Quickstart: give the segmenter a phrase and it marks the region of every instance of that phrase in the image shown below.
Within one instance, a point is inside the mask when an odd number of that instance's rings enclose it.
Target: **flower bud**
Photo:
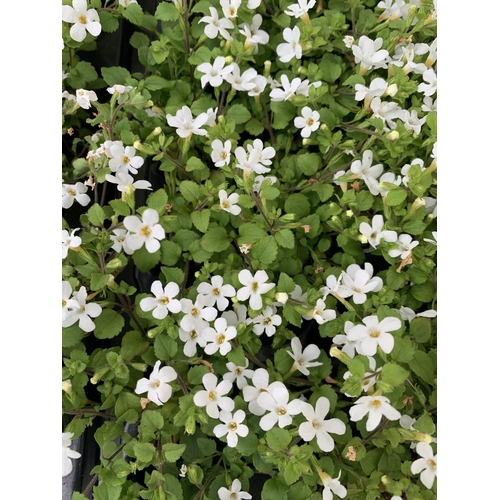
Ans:
[[[267,78],[270,74],[271,65],[271,61],[267,60],[264,63],[264,72],[263,76]]]
[[[415,436],[418,441],[421,442],[425,442],[429,444],[432,442],[432,438],[431,435],[425,433],[417,432]]]
[[[340,350],[336,347],[332,345],[329,352],[330,356],[340,360],[342,362],[348,366],[349,366],[352,361],[352,358],[351,358],[345,353]]]
[[[108,272],[108,273],[116,270],[121,267],[124,267],[125,264],[123,263],[121,259],[117,257],[117,258],[112,259],[106,266],[106,272]]]
[[[350,218],[354,216],[352,215],[354,215],[352,210],[348,210],[344,213],[346,213],[346,216]]]
[[[107,366],[97,371],[91,379],[90,382],[95,385],[96,384],[97,384],[100,379],[110,370],[109,366]]]
[[[229,65],[230,64],[234,61],[234,58],[230,55],[229,55],[225,57],[225,63]]]
[[[72,393],[72,383],[70,379],[68,379],[62,382],[62,390],[68,394],[69,395],[73,394]]]
[[[163,326],[158,326],[149,330],[147,333],[148,338],[154,338],[165,329],[164,328]]]
[[[397,84],[392,84],[388,86],[384,94],[392,97],[398,92],[398,88]]]
[[[301,74],[306,75],[307,73],[307,69],[303,66],[299,66],[299,68],[297,70],[299,74]]]
[[[141,151],[147,154],[156,154],[156,151],[154,150],[149,146],[145,144],[143,144],[139,141],[138,140],[134,142],[133,147],[137,150]]]
[[[368,242],[368,238],[364,235],[360,235],[359,234],[358,239],[362,244],[366,244]]]
[[[399,132],[395,130],[394,130],[390,132],[386,135],[387,140],[394,141],[398,139],[399,137]]]
[[[279,302],[285,305],[288,300],[288,294],[283,292],[279,292],[275,294],[275,299]]]

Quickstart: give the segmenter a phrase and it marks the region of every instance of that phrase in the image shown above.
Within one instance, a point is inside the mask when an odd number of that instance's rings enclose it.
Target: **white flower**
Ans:
[[[266,410],[258,404],[258,399],[261,394],[270,390],[272,390],[276,387],[280,386],[285,387],[281,382],[274,382],[269,385],[269,374],[267,370],[259,367],[254,373],[252,377],[252,385],[245,385],[243,388],[243,395],[244,401],[249,403],[248,408],[251,413],[255,415],[260,416],[264,414]]]
[[[216,109],[210,108],[208,109],[206,113],[207,113],[207,121],[205,125],[208,126],[212,127],[216,126],[216,122],[218,107],[214,108]]]
[[[167,316],[169,312],[174,313],[179,313],[181,310],[181,304],[179,300],[172,298],[178,295],[180,290],[178,285],[173,282],[168,283],[164,288],[159,280],[155,280],[151,286],[151,291],[156,298],[148,297],[142,299],[139,304],[143,311],[153,311],[152,315],[157,319],[162,320]]]
[[[395,119],[400,117],[402,110],[397,103],[393,102],[389,102],[381,101],[380,97],[374,97],[370,104],[370,107],[373,112],[373,117],[377,118],[381,118],[385,124],[387,121],[387,125],[391,128],[395,128],[396,126]],[[385,132],[390,129],[384,128]]]
[[[417,88],[417,92],[423,92],[425,96],[430,96],[434,95],[437,90],[437,76],[433,68],[431,68],[426,70],[423,74],[423,80],[428,83],[420,83]]]
[[[211,157],[213,162],[216,167],[221,167],[225,165],[229,165],[231,156],[231,140],[226,140],[223,145],[222,140],[216,139],[211,143],[212,150]]]
[[[433,101],[432,97],[428,96],[425,96],[423,100],[423,105],[421,106],[421,110],[425,112],[437,112],[437,98]]]
[[[231,64],[225,67],[225,57],[219,56],[215,58],[213,65],[207,62],[199,65],[196,69],[204,74],[201,78],[201,84],[203,88],[208,82],[213,87],[219,87],[223,82],[223,77],[228,74],[232,71],[232,66]]]
[[[359,421],[367,414],[369,415],[366,424],[366,430],[369,432],[375,429],[379,424],[383,416],[392,421],[402,418],[400,412],[391,406],[390,401],[387,397],[381,396],[363,396],[358,399],[349,411],[350,419],[355,422]]]
[[[425,201],[426,212],[429,216],[436,217],[437,217],[437,201],[435,198],[429,197],[423,197],[424,203]]]
[[[281,77],[281,84],[284,89],[276,88],[271,91],[270,94],[271,101],[279,101],[288,100],[295,95],[297,90],[302,82],[298,77],[294,79],[290,82],[287,76],[283,74]]]
[[[72,206],[75,200],[82,206],[86,206],[91,202],[90,197],[86,193],[88,189],[82,182],[78,182],[74,185],[68,184],[62,184],[62,208],[68,209]]]
[[[311,441],[316,437],[319,448],[325,452],[331,452],[334,448],[334,441],[330,435],[332,433],[342,435],[346,432],[346,425],[340,419],[335,418],[324,420],[330,409],[330,401],[325,397],[320,397],[316,403],[316,408],[307,402],[302,402],[301,412],[307,420],[299,426],[299,434],[302,439],[307,442]]]
[[[239,199],[239,195],[237,193],[233,193],[228,196],[226,190],[219,190],[218,194],[220,201],[220,208],[227,212],[228,212],[234,215],[239,215],[241,211],[241,207],[237,205]]]
[[[312,362],[312,360],[318,358],[321,352],[318,346],[314,344],[310,344],[302,351],[302,345],[298,337],[294,337],[291,341],[291,347],[293,352],[286,351],[292,358],[294,362],[292,369],[297,369],[303,374],[307,376],[310,374],[309,367],[321,366],[323,362]]]
[[[412,161],[411,164],[406,164],[402,167],[401,172],[402,176],[403,174],[402,183],[406,186],[408,186],[408,182],[410,179],[409,175],[409,171],[413,165],[419,165],[420,169],[422,172],[425,170],[424,163],[422,159],[417,158]]]
[[[360,74],[364,73],[368,70],[372,69],[372,67],[379,68],[381,67],[386,68],[385,60],[389,54],[387,50],[384,49],[380,50],[383,44],[383,38],[378,38],[374,41],[364,35],[359,38],[358,45],[352,45],[352,50],[355,57],[355,63],[360,63]]]
[[[354,37],[347,35],[343,38],[343,41],[345,45],[347,48],[351,48],[355,40]]]
[[[282,324],[282,318],[276,314],[276,308],[272,306],[267,306],[263,312],[252,320],[253,326],[253,332],[260,336],[264,331],[269,338],[276,332],[276,327]]]
[[[333,500],[333,494],[334,494],[341,498],[345,497],[347,493],[347,489],[341,484],[339,480],[341,473],[340,471],[337,478],[332,478],[327,474],[323,470],[319,474],[325,488],[322,495],[322,500]]]
[[[130,86],[126,86],[122,85],[116,84],[112,86],[107,88],[107,91],[111,94],[116,94],[120,95],[129,91],[134,87]]]
[[[363,180],[369,189],[370,193],[376,196],[378,193],[378,177],[382,174],[383,170],[382,164],[372,165],[373,158],[373,154],[371,150],[367,150],[363,152],[362,160],[354,160],[349,170]]]
[[[195,326],[191,331],[187,331],[179,327],[179,337],[184,343],[183,353],[190,358],[196,354],[197,345],[203,348],[206,346],[206,341],[201,335],[204,328],[203,324],[200,323],[195,325]]]
[[[207,113],[202,113],[195,119],[193,119],[192,113],[189,107],[183,105],[182,109],[178,110],[175,116],[168,113],[166,117],[169,126],[176,127],[176,133],[182,138],[189,138],[192,134],[204,136],[207,135],[207,130],[199,128],[207,123],[208,116]]]
[[[75,232],[81,228],[77,228],[72,231],[71,236],[67,230],[62,230],[62,259],[66,258],[68,253],[69,248],[77,248],[81,245],[82,241],[79,236],[75,236]]]
[[[369,371],[365,372],[362,382],[362,391],[367,392],[369,388],[373,387],[378,379],[380,372],[377,372],[376,364],[376,360],[371,356],[367,356],[369,363]],[[352,375],[350,371],[344,373],[343,379],[346,380]],[[355,397],[347,393],[345,394],[350,397]]]
[[[119,4],[124,7],[129,7],[127,6],[133,3],[138,3],[137,0],[119,0]]]
[[[273,176],[263,177],[265,176],[259,175],[254,177],[254,182],[252,187],[252,191],[256,193],[260,193],[264,181],[269,180],[270,185],[272,185],[276,183],[277,182],[277,178]]]
[[[388,332],[398,330],[402,325],[401,320],[394,317],[385,317],[380,323],[376,315],[364,317],[362,321],[365,325],[355,325],[348,332],[347,336],[349,340],[359,341],[358,352],[363,355],[372,356],[376,354],[378,345],[385,354],[389,354],[393,349],[394,345],[394,336]]]
[[[226,18],[231,19],[233,19],[237,17],[237,11],[241,4],[241,0],[220,0],[220,4],[222,8],[224,14]]]
[[[256,85],[254,80],[258,75],[256,70],[252,68],[247,69],[240,75],[240,69],[238,63],[232,63],[232,72],[225,75],[225,80],[232,85],[232,89],[240,91],[248,91],[253,89]]]
[[[129,216],[125,217],[123,222],[126,229],[130,230],[130,234],[127,238],[127,244],[129,248],[135,251],[142,247],[144,245],[149,253],[154,253],[160,249],[160,240],[165,239],[165,232],[162,226],[158,224],[159,220],[159,215],[156,210],[148,208],[143,213],[142,220],[136,216]]]
[[[320,119],[320,115],[318,111],[313,110],[306,105],[301,111],[302,117],[295,117],[294,121],[294,125],[298,128],[302,129],[301,132],[301,136],[306,138],[310,137],[311,133],[315,131],[319,128],[320,124],[319,119]]]
[[[411,322],[416,317],[420,317],[433,318],[437,316],[437,311],[433,310],[434,309],[424,311],[420,313],[415,313],[411,308],[402,306],[398,311],[400,314],[402,319],[406,321]]]
[[[344,324],[344,331],[345,335],[341,334],[337,334],[332,340],[335,344],[343,345],[342,352],[346,353],[349,357],[353,358],[358,350],[359,342],[358,340],[353,340],[349,339],[348,335],[347,335],[354,325],[351,321],[346,321]]]
[[[139,169],[144,163],[144,158],[136,155],[136,151],[134,147],[128,146],[125,147],[121,141],[115,141],[109,148],[109,154],[110,158],[109,162],[109,166],[112,172],[137,174]]]
[[[418,118],[417,110],[413,110],[410,112],[407,110],[403,110],[400,115],[400,119],[404,122],[404,126],[406,130],[413,131],[415,135],[420,135],[422,125],[426,122],[426,115],[421,119]]]
[[[231,488],[229,489],[222,487],[218,489],[219,500],[243,500],[250,499],[253,497],[248,493],[241,490],[241,483],[239,479],[234,479],[231,485]]]
[[[401,179],[401,175],[396,177],[394,173],[392,172],[387,172],[383,174],[382,175],[378,181],[378,190],[380,195],[384,198],[386,197],[389,192],[389,189],[383,189],[382,186],[383,183],[388,183],[393,184],[397,186],[401,185],[402,180]]]
[[[248,383],[246,378],[251,378],[254,374],[254,370],[248,369],[249,363],[248,359],[245,359],[245,366],[238,366],[232,362],[227,363],[226,366],[229,371],[223,375],[223,379],[230,382],[232,385],[236,380],[237,387],[242,390]]]
[[[432,244],[437,246],[437,231],[432,231],[432,235],[434,239],[424,238],[422,239],[425,241]]]
[[[179,477],[186,477],[186,475],[188,471],[188,467],[184,464],[183,464],[180,469]]]
[[[169,383],[177,379],[177,373],[172,367],[166,366],[160,369],[161,361],[157,360],[149,377],[150,378],[143,378],[137,381],[135,392],[137,394],[141,394],[147,391],[147,398],[158,406],[162,406],[164,404],[170,399],[172,392],[172,388]]]
[[[366,293],[371,292],[377,292],[381,290],[383,285],[382,279],[378,277],[373,277],[373,266],[366,261],[364,270],[358,264],[352,264],[347,268],[346,272],[342,271],[343,281],[338,290],[338,295],[344,298],[353,297],[354,304],[363,304],[367,298]]]
[[[323,299],[318,299],[314,308],[309,311],[304,315],[302,317],[307,320],[314,319],[316,320],[318,324],[322,324],[329,321],[333,320],[336,316],[336,310],[325,309],[326,305]]]
[[[78,321],[79,328],[88,333],[95,329],[95,324],[91,319],[99,316],[102,312],[102,308],[100,305],[93,303],[87,304],[86,302],[87,294],[86,289],[83,285],[76,294],[74,294],[73,298],[67,301],[67,307],[71,313],[62,322],[62,327],[67,327],[73,325]]]
[[[262,270],[256,271],[254,277],[249,270],[241,270],[238,275],[239,282],[244,285],[244,286],[237,291],[237,297],[239,301],[243,301],[250,299],[249,304],[252,309],[257,310],[262,309],[262,300],[261,295],[266,293],[276,286],[274,283],[266,283],[269,278],[266,272]]]
[[[259,29],[262,23],[262,17],[259,13],[253,16],[251,26],[246,23],[240,25],[240,33],[246,36],[245,47],[247,46],[261,44],[267,44],[269,41],[269,34],[263,30]]]
[[[262,0],[248,0],[247,8],[250,9],[255,9],[259,7],[261,3]]]
[[[231,37],[227,30],[228,29],[233,29],[234,26],[231,20],[225,18],[219,19],[217,10],[213,7],[209,7],[210,12],[212,16],[205,16],[200,19],[199,23],[207,23],[204,29],[204,33],[208,38],[212,39],[216,38],[219,32],[224,39],[229,40]]]
[[[228,308],[229,302],[226,297],[233,297],[237,294],[235,288],[229,284],[223,285],[223,280],[222,276],[218,275],[211,278],[211,283],[203,282],[198,285],[197,292],[205,297],[205,306],[213,306],[216,304],[219,311],[223,311]]]
[[[299,398],[289,402],[289,392],[285,386],[277,386],[270,392],[262,392],[258,398],[258,404],[265,410],[269,412],[261,418],[259,424],[262,430],[267,431],[274,427],[277,423],[280,428],[286,427],[292,423],[292,417],[301,413],[302,402]]]
[[[251,96],[259,96],[264,90],[267,85],[267,78],[261,75],[257,75],[252,81],[255,85],[252,89],[248,91],[248,95]]]
[[[371,226],[365,222],[361,222],[359,229],[360,233],[366,237],[368,242],[373,248],[377,248],[380,243],[382,239],[389,242],[395,242],[397,239],[397,235],[396,231],[390,230],[383,230],[384,223],[383,216],[377,213],[372,220]]]
[[[127,237],[130,233],[124,229],[119,228],[117,229],[113,229],[113,235],[110,235],[110,239],[114,242],[111,248],[119,253],[123,250],[126,254],[131,255],[134,251],[129,248],[126,241]]]
[[[215,426],[213,430],[215,436],[219,438],[227,435],[227,445],[232,448],[236,447],[238,440],[238,436],[244,437],[248,435],[249,431],[248,427],[242,423],[245,418],[245,413],[242,409],[235,411],[234,415],[229,412],[224,411],[220,411],[219,416],[219,420],[224,423]]]
[[[337,279],[335,275],[329,275],[327,278],[326,282],[326,286],[322,287],[320,290],[323,294],[323,300],[325,300],[328,295],[332,295],[335,296],[341,283],[342,279],[342,273],[337,281]]]
[[[99,21],[99,15],[95,9],[91,9],[87,10],[87,0],[73,0],[72,3],[73,7],[66,5],[62,5],[62,21],[74,24],[70,29],[70,37],[77,42],[81,42],[85,39],[87,30],[92,36],[98,36],[101,32],[101,25]]]
[[[276,154],[276,150],[271,146],[264,148],[263,142],[259,139],[255,139],[252,144],[247,144],[247,151],[256,155],[257,166],[255,171],[260,170],[265,170],[266,173],[270,170],[262,166],[263,165],[267,166],[272,164],[271,160]]]
[[[233,326],[237,328],[240,323],[247,325],[251,323],[251,319],[247,318],[247,308],[244,304],[239,304],[236,309],[236,312],[232,311],[226,311],[220,316],[225,319],[226,319],[228,326]]]
[[[73,437],[73,433],[69,432],[63,433],[62,434],[62,478],[68,475],[73,471],[73,466],[71,458],[80,458],[81,454],[74,450],[70,449],[71,443],[71,438]]]
[[[399,237],[397,242],[399,246],[398,248],[389,250],[388,252],[389,256],[394,257],[401,257],[401,259],[406,259],[412,253],[412,249],[420,243],[417,241],[412,241],[412,237],[407,234],[401,234]]]
[[[217,384],[217,377],[212,373],[208,373],[203,376],[202,381],[206,390],[197,392],[194,396],[194,402],[196,406],[202,407],[206,407],[207,414],[214,419],[219,419],[219,408],[224,411],[229,412],[233,411],[235,404],[233,400],[229,397],[223,396],[226,394],[232,389],[232,384],[229,380],[224,380]]]
[[[88,91],[84,89],[78,89],[76,92],[76,101],[79,106],[84,109],[89,109],[91,104],[91,101],[95,101],[94,102],[98,100],[96,93],[93,91]]]
[[[237,162],[235,167],[243,170],[245,179],[249,177],[252,172],[262,173],[266,173],[270,171],[270,169],[263,166],[258,161],[259,151],[254,150],[248,154],[243,147],[237,147],[235,151],[235,155]]]
[[[205,353],[211,355],[218,351],[219,351],[221,355],[225,355],[230,351],[232,347],[229,341],[235,338],[237,334],[236,328],[233,326],[227,326],[227,321],[223,318],[215,319],[214,328],[210,327],[203,329],[202,334],[203,338],[207,341],[207,345],[205,347]]]
[[[288,6],[288,10],[285,10],[284,13],[292,17],[298,18],[302,18],[307,15],[308,11],[316,4],[316,0],[310,0],[308,3],[308,0],[298,0],[298,3]]]
[[[73,292],[71,285],[68,281],[62,281],[62,320],[64,321],[71,313],[71,312],[68,308],[68,302]]]
[[[302,48],[299,41],[300,39],[300,30],[296,25],[293,30],[289,28],[285,28],[283,32],[283,37],[287,43],[282,43],[277,46],[277,53],[279,58],[281,62],[285,63],[290,61],[294,57],[301,60],[302,54]]]
[[[418,44],[416,45],[412,43],[406,44],[403,43],[396,46],[394,56],[391,63],[397,66],[402,67],[405,74],[412,72],[419,74],[423,74],[427,68],[425,64],[421,63],[415,63],[414,60],[415,56],[425,53],[425,48],[423,48],[424,44]]]
[[[379,97],[383,96],[387,89],[388,85],[386,81],[382,78],[375,78],[370,84],[369,88],[361,84],[355,84],[355,100],[359,101],[364,100],[367,107],[368,105],[374,97]]]
[[[411,466],[411,472],[414,474],[420,474],[420,479],[425,486],[429,489],[433,487],[434,480],[437,474],[437,453],[435,456],[429,443],[419,442],[416,447],[417,453],[422,457],[413,462]]]
[[[185,314],[180,323],[181,328],[186,331],[190,331],[194,329],[202,331],[209,326],[208,322],[214,320],[217,316],[217,310],[213,307],[206,307],[205,296],[201,295],[198,295],[194,304],[193,304],[192,300],[184,298],[180,299],[182,310]]]
[[[116,176],[106,174],[105,178],[107,181],[117,185],[118,191],[128,193],[133,192],[138,189],[147,189],[152,190],[151,183],[148,181],[142,180],[134,181],[133,177],[129,174],[125,172],[117,172]]]
[[[379,16],[378,20],[394,20],[399,19],[402,15],[402,10],[406,4],[404,0],[386,0],[384,1],[380,1],[377,5],[378,8],[386,9]]]

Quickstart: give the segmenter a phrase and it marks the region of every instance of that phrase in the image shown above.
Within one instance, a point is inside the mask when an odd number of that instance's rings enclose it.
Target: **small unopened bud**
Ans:
[[[328,125],[323,123],[322,125],[321,123],[320,129],[324,131],[329,130],[329,129]]]
[[[422,198],[417,198],[413,203],[411,207],[410,212],[416,211],[418,209],[423,206],[425,206],[425,200]]]
[[[392,97],[398,92],[398,88],[397,84],[392,84],[388,86],[384,94]]]
[[[348,35],[344,37],[343,41],[345,45],[347,48],[351,48],[353,44],[354,40],[354,37]]]
[[[394,130],[390,132],[386,135],[387,140],[394,141],[398,139],[399,137],[399,132],[395,130]]]
[[[148,369],[148,365],[144,363],[132,363],[131,366],[135,369],[139,371],[144,372]]]
[[[354,216],[352,215],[354,215],[352,210],[347,210],[346,212],[346,216],[350,218]]]
[[[263,76],[267,77],[265,78],[269,77],[270,73],[271,65],[271,61],[267,60],[264,63],[264,72]]]
[[[303,146],[310,145],[314,144],[314,141],[310,140],[312,139],[305,138],[302,140],[302,144],[305,145]]]
[[[68,379],[62,382],[62,390],[68,394],[69,395],[73,394],[72,393],[72,383],[70,379]]]
[[[137,150],[141,151],[147,154],[156,154],[156,151],[152,149],[152,148],[145,144],[143,144],[139,141],[138,140],[134,142],[133,147]]]
[[[360,235],[359,234],[358,239],[362,244],[366,244],[368,242],[368,238],[364,235]]]
[[[283,292],[279,292],[275,294],[275,299],[279,302],[285,305],[288,300],[288,294]]]
[[[117,269],[124,266],[124,265],[120,258],[113,258],[106,266],[106,271],[109,272],[115,271]]]
[[[113,275],[109,275],[108,282],[107,280],[106,286],[111,287],[115,284],[115,280]]]
[[[229,55],[225,57],[225,63],[227,64],[231,64],[234,60],[234,58],[230,55]]]
[[[300,74],[306,75],[307,74],[307,70],[304,66],[300,66],[297,71],[298,71],[299,75]]]
[[[417,432],[415,436],[418,441],[421,442],[425,442],[430,444],[432,442],[432,438],[431,435],[425,433]]]
[[[342,362],[348,366],[352,362],[352,358],[350,357],[345,353],[334,346],[332,346],[329,352],[330,356],[340,360]]]
[[[164,328],[163,326],[157,326],[159,327],[155,327],[149,330],[147,333],[148,338],[154,338],[165,329]]]

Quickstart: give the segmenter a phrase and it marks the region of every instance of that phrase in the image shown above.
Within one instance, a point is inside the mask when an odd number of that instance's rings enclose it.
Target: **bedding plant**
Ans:
[[[63,123],[62,230],[63,476],[69,474],[80,458],[71,441],[91,431],[101,453],[90,480],[71,498],[119,499],[220,500],[253,498],[249,491],[255,476],[264,477],[261,499],[429,500],[436,498],[436,325],[437,67],[436,8],[431,0],[241,0],[155,2],[153,8],[142,1],[62,0]],[[141,70],[92,64],[90,56],[104,49],[98,42],[125,25],[132,33],[128,40]]]

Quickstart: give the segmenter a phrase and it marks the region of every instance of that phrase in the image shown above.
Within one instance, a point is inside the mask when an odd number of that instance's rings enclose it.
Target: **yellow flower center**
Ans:
[[[62,301],[62,307],[65,307],[67,303],[63,298]]]
[[[229,9],[229,13],[231,17],[236,15],[236,9],[234,7],[230,7]]]
[[[253,282],[252,285],[252,291],[255,292],[257,291],[259,287],[259,283],[257,282]]]
[[[221,207],[225,209],[229,207],[229,203],[227,201],[223,201],[221,204]]]
[[[197,308],[192,308],[191,313],[192,316],[196,316],[199,315],[200,312],[199,311]]]
[[[435,461],[433,459],[429,459],[428,458],[427,463],[433,470],[435,470],[437,469],[437,465]]]
[[[242,373],[242,369],[238,367],[235,371],[236,375],[240,375]]]
[[[272,323],[271,319],[269,317],[265,317],[267,318],[264,318],[263,323],[266,325],[268,325]]]
[[[228,154],[224,151],[223,150],[220,154],[220,158],[224,160],[226,159],[227,155]]]
[[[228,425],[229,430],[234,431],[236,431],[237,427],[237,423],[235,422],[230,422]]]
[[[154,381],[153,385],[154,389],[157,389],[161,384],[160,379],[159,381],[158,379]]]
[[[310,118],[306,120],[306,125],[310,127],[313,125],[314,125],[314,120],[311,118]]]
[[[379,400],[375,400],[371,402],[371,405],[376,408],[379,408],[382,404]]]
[[[76,194],[77,194],[75,190],[71,189],[69,189],[68,191],[68,195],[69,194],[72,196],[76,196]]]
[[[312,424],[313,428],[318,429],[319,427],[319,423],[315,420],[313,420],[311,424]]]
[[[214,391],[210,391],[208,396],[209,400],[214,401],[216,398],[216,392]]]
[[[378,338],[380,336],[380,332],[377,330],[378,331],[372,332],[370,333],[370,337],[374,338]]]
[[[190,337],[193,339],[197,338],[198,336],[197,332],[194,330],[193,329],[190,333]]]
[[[160,301],[163,305],[167,305],[169,302],[169,298],[165,296],[161,297]]]
[[[224,334],[221,334],[216,337],[216,340],[219,345],[223,343],[224,343],[226,338]]]
[[[131,161],[130,160],[127,156],[123,156],[122,158],[122,162],[125,164],[127,164]]]
[[[218,288],[214,288],[212,291],[213,295],[219,296],[220,294],[220,289]]]
[[[87,20],[86,16],[82,15],[80,15],[78,19],[79,23],[84,24],[88,23],[87,22]]]
[[[152,232],[150,228],[147,226],[144,227],[140,229],[141,233],[146,237],[148,237],[150,236]]]
[[[283,407],[281,407],[278,411],[278,415],[282,416],[286,414],[287,412],[287,410]]]

